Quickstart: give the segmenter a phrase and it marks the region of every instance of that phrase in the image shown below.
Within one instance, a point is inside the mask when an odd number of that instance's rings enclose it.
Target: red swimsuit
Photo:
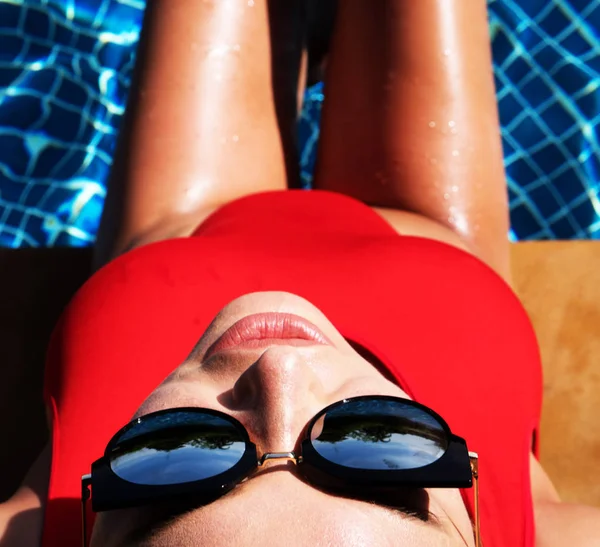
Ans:
[[[184,359],[215,315],[230,301],[249,292],[275,290],[296,293],[319,307],[345,337],[365,347],[380,359],[410,396],[436,410],[480,457],[480,505],[482,533],[486,547],[533,547],[534,531],[528,459],[540,418],[542,388],[540,359],[534,332],[525,311],[508,286],[488,267],[470,255],[447,245],[422,238],[402,237],[366,205],[344,196],[323,191],[286,191],[252,195],[230,203],[208,218],[192,237],[162,241],[125,254],[96,273],[75,296],[57,326],[48,352],[45,393],[53,412],[53,458],[43,546],[79,547],[81,540],[80,507],[80,477],[102,453],[110,437],[127,422],[145,397]],[[463,492],[468,509],[472,509],[472,490]]]

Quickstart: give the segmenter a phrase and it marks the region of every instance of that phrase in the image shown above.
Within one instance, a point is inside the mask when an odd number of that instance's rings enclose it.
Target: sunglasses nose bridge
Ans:
[[[300,463],[301,459],[300,457],[296,456],[294,452],[266,452],[259,460],[257,465],[262,466],[269,460],[285,460],[292,461],[296,464]]]

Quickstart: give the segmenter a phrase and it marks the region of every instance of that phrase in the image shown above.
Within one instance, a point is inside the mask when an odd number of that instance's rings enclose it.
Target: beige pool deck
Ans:
[[[600,242],[580,241],[516,243],[512,247],[514,286],[530,315],[540,343],[544,368],[544,403],[541,433],[541,459],[564,500],[600,506]],[[45,441],[45,415],[41,397],[44,351],[53,325],[65,304],[89,274],[90,249],[0,249],[0,440],[0,500],[6,499],[14,490]]]

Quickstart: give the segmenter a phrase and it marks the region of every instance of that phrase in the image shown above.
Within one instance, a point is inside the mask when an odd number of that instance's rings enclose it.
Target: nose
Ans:
[[[233,387],[232,398],[236,409],[242,411],[244,422],[260,452],[286,452],[296,449],[299,438],[308,421],[325,406],[325,389],[320,379],[303,355],[294,348],[287,346],[273,346],[262,353],[258,360],[241,375]]]

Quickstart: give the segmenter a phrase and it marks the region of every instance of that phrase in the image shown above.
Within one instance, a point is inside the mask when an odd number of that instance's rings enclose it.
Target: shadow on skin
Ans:
[[[15,516],[8,522],[4,536],[0,540],[0,547],[15,547],[34,546],[40,544],[40,538],[37,534],[37,527],[33,524],[42,517],[42,509],[34,509],[21,512]],[[73,526],[73,521],[69,519],[68,515],[80,514],[81,500],[73,498],[63,498],[52,500],[48,505],[51,510],[59,514],[67,516],[56,528],[67,529]],[[77,533],[80,534],[79,520],[76,520],[77,526]]]

